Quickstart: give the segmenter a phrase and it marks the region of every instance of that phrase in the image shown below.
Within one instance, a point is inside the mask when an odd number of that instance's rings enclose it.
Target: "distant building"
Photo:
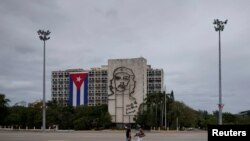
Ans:
[[[71,69],[63,71],[52,71],[51,82],[51,94],[52,100],[56,101],[63,106],[69,105],[71,100],[76,101],[70,96],[72,95],[71,90],[71,81],[72,77],[71,74],[80,74],[84,73],[88,75],[86,82],[82,82],[82,78],[75,76],[75,86],[79,79],[79,85],[82,85],[82,83],[87,84],[87,89],[84,85],[85,92],[87,90],[86,94],[87,98],[83,96],[78,96],[81,94],[74,94],[82,99],[77,102],[84,101],[88,101],[83,105],[93,106],[105,104],[108,104],[110,114],[111,114],[113,122],[118,124],[129,123],[134,123],[133,119],[137,112],[147,93],[164,92],[164,73],[163,69],[157,69],[151,68],[151,65],[148,65],[146,59],[141,57],[142,58],[118,59],[108,59],[108,65],[104,65],[100,67],[92,68],[90,70],[76,69]]]

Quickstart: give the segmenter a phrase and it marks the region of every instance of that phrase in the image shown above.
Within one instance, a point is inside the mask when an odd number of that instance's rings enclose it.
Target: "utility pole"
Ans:
[[[172,90],[170,94],[168,92],[167,94],[165,90],[164,92],[164,99],[165,103],[164,101],[165,105],[165,126],[164,124],[165,128],[166,131],[166,129],[169,130],[168,123],[168,118],[167,120],[168,114],[168,109],[167,111],[168,105],[170,101],[171,99],[171,101],[174,100],[172,96],[170,96],[174,93],[173,92]]]
[[[216,25],[214,27],[216,32],[219,32],[219,102],[218,106],[219,110],[219,118],[218,122],[220,122],[217,124],[222,125],[222,110],[224,105],[222,103],[222,87],[221,83],[222,79],[221,74],[221,33],[224,29],[224,24],[228,24],[227,23],[228,20],[224,21],[226,22],[220,21],[217,19],[215,19],[213,23],[214,24]]]
[[[45,41],[50,39],[50,37],[46,37],[51,33],[48,29],[47,31],[42,30],[38,30],[37,32],[39,36],[40,40],[42,40],[44,44],[43,59],[43,103],[42,107],[43,111],[43,123],[42,128],[43,132],[45,132],[46,126],[46,110],[45,95],[45,44],[46,46]]]

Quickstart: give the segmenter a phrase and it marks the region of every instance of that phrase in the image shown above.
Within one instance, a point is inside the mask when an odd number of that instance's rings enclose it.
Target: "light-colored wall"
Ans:
[[[147,89],[147,60],[143,58],[134,58],[132,59],[112,59],[108,60],[108,96],[108,106],[109,112],[112,116],[112,121],[115,123],[134,123],[133,119],[136,114],[137,116],[137,114],[140,104],[142,104],[143,100],[146,95]],[[129,78],[129,83],[122,89],[123,90],[119,89],[114,88],[119,85],[120,81],[122,81],[123,80],[113,79],[115,74],[116,75],[118,74],[118,76],[122,77],[127,74],[127,75],[131,75]],[[125,84],[127,84],[126,81],[128,80],[125,80]]]

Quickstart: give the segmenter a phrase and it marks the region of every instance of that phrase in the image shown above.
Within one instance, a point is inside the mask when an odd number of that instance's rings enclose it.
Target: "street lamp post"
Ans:
[[[221,21],[220,21],[217,19],[215,19],[213,23],[214,25],[215,23],[215,28],[214,26],[216,33],[218,30],[219,34],[219,102],[218,106],[219,110],[219,121],[218,119],[219,125],[222,125],[222,110],[224,105],[222,103],[222,90],[221,86],[222,88],[221,82],[222,78],[221,77],[221,34],[220,36],[222,30],[223,31],[224,29],[224,25],[228,23],[227,22],[229,20],[224,21],[226,22]]]
[[[165,129],[169,130],[169,128],[167,124],[168,120],[167,122],[167,115],[168,117],[167,111],[168,113],[167,108],[169,106],[166,106],[166,101],[166,97],[168,97],[168,101],[167,102],[169,102],[169,100],[174,101],[174,96],[173,89],[170,94],[169,94],[164,91],[164,99],[165,103],[164,101],[165,111],[165,126],[164,124],[165,128]]]
[[[167,95],[164,90],[164,108],[165,112],[164,110],[165,116],[165,131],[167,127],[167,122],[166,111],[167,113],[166,108],[166,97]]]
[[[48,37],[51,32],[48,30],[46,31],[42,30],[38,30],[37,32],[39,36],[40,40],[42,40],[44,44],[44,47],[43,58],[44,56],[43,61],[43,107],[42,105],[43,113],[43,123],[42,127],[44,133],[45,132],[46,126],[46,111],[45,96],[45,41],[50,39],[50,37]]]

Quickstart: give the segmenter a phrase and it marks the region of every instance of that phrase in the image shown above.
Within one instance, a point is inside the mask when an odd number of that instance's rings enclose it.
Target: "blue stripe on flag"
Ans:
[[[84,105],[88,105],[88,77],[87,77],[84,82]]]
[[[77,90],[77,98],[76,96],[77,101],[76,106],[79,106],[81,104],[80,101],[80,91],[82,90],[78,89]]]
[[[70,106],[73,106],[73,81],[71,77],[70,80],[70,84],[69,88],[70,88],[69,94],[69,98],[68,103]]]

